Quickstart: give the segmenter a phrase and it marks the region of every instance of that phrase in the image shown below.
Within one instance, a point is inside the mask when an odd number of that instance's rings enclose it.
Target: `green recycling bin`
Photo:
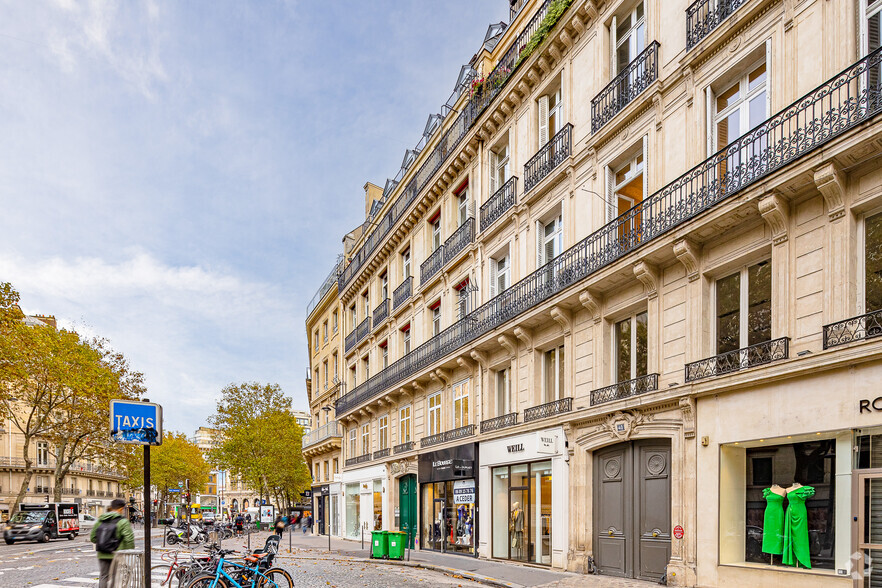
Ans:
[[[385,531],[372,531],[372,538],[371,557],[379,559],[388,558],[389,553],[388,548],[388,533]]]
[[[403,560],[405,554],[405,550],[407,543],[407,534],[403,532],[388,532],[388,557],[391,559]]]

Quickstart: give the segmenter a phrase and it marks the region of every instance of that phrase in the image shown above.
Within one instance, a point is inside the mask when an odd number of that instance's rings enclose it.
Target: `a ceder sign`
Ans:
[[[864,414],[862,413],[882,412],[882,395],[872,400],[866,399],[861,399],[859,402],[859,413]]]

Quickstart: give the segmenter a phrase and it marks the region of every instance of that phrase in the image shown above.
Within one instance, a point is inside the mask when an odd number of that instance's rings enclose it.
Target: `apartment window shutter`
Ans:
[[[615,193],[615,177],[611,167],[607,165],[606,170],[606,222],[608,223],[615,219],[617,215],[617,197]]]
[[[557,236],[554,234],[549,238],[545,236],[544,249],[544,261],[546,264],[553,260],[556,257],[555,244],[557,240]]]
[[[643,162],[642,189],[643,190],[642,197],[643,200],[647,199],[649,195],[648,186],[649,168],[648,153],[648,134],[642,137]]]
[[[772,57],[772,50],[771,41],[770,39],[765,42],[765,55],[766,77],[765,91],[766,101],[766,118],[770,117],[772,112],[771,107],[771,90],[772,86],[771,82],[772,78],[772,65],[771,61]],[[878,68],[873,68],[872,70],[878,77]],[[879,85],[874,83],[873,87],[877,87]]]
[[[537,221],[536,224],[536,231],[537,253],[537,268],[543,266],[545,262],[544,255],[544,250],[543,246],[544,240],[544,228],[541,222]]]
[[[617,20],[616,16],[613,16],[610,28],[610,78],[614,77],[618,73],[616,70],[616,57],[617,35]]]
[[[489,192],[492,196],[498,190],[497,173],[498,159],[498,155],[494,152],[490,150],[490,175]]]
[[[496,259],[490,258],[489,263],[490,268],[489,275],[489,294],[490,298],[496,297],[497,293],[497,286],[498,264]]]
[[[474,200],[470,200],[468,203],[468,210],[467,217],[470,218],[475,218],[476,214],[476,204]]]
[[[706,118],[707,130],[706,134],[707,140],[707,152],[706,156],[709,157],[715,153],[715,148],[714,150],[716,130],[714,123],[715,110],[714,107],[714,97],[712,89],[708,86],[705,90],[706,96]]]
[[[500,293],[507,289],[508,286],[507,281],[507,275],[511,276],[510,275],[511,271],[510,266],[510,259],[507,255],[504,259],[505,261],[505,271],[497,276],[497,291]]]
[[[547,95],[543,95],[538,99],[539,113],[539,147],[545,146],[549,139],[549,130],[548,126],[549,120],[549,98]]]

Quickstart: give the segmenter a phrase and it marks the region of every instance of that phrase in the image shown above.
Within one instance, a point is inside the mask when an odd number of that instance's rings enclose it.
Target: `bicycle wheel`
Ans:
[[[229,588],[224,578],[217,579],[217,583],[215,583],[215,575],[205,574],[197,577],[190,581],[186,588]]]
[[[259,578],[258,588],[293,588],[294,584],[293,579],[287,571],[281,568],[271,568],[261,573],[264,575]]]
[[[165,587],[167,586],[171,586],[174,575],[170,575],[171,565],[167,564],[158,564],[151,567],[151,577],[152,581],[159,581],[161,586]],[[177,588],[177,586],[173,587]]]

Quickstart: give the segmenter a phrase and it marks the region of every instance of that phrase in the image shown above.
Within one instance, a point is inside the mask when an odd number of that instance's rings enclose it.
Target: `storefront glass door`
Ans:
[[[360,504],[359,483],[346,485],[345,493],[346,509],[345,517],[346,523],[346,536],[352,538],[359,538],[361,525],[360,516]]]
[[[856,585],[865,588],[882,588],[882,472],[878,471],[871,473],[862,473],[858,475],[858,504],[859,510],[858,517],[859,521],[858,552],[861,558],[856,563],[858,571],[862,570],[861,578],[857,578]]]
[[[550,565],[552,542],[551,460],[529,464],[520,464],[493,468],[492,478],[493,508],[492,557]]]
[[[457,480],[422,485],[422,548],[448,552],[474,554],[476,513],[475,508],[475,489],[474,480]]]

